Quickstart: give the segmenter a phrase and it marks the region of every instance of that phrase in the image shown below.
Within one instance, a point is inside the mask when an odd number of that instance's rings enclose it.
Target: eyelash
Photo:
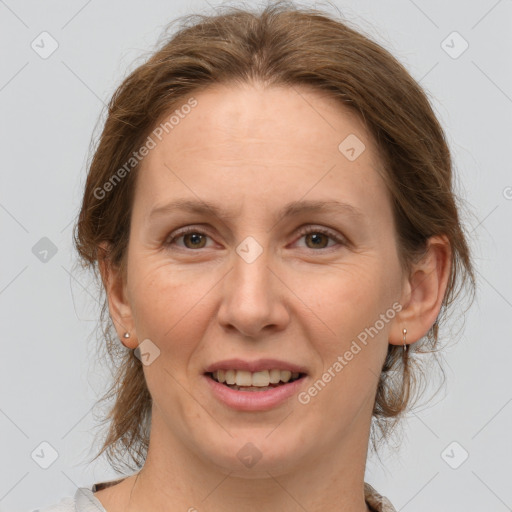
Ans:
[[[325,228],[314,228],[310,227],[301,229],[299,233],[300,237],[301,238],[306,235],[313,233],[320,233],[327,236],[340,245],[348,245],[348,242],[344,238]],[[165,246],[171,246],[178,239],[188,234],[197,234],[210,237],[208,234],[192,226],[179,230],[170,240],[165,241]],[[197,251],[201,249],[190,249],[183,247],[182,249],[189,251]],[[325,251],[331,249],[331,250],[335,247],[327,247],[319,249]],[[313,251],[319,251],[316,249],[309,249]]]

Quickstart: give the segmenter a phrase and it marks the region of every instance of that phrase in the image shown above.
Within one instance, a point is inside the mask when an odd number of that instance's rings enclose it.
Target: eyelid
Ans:
[[[343,236],[330,228],[310,224],[306,224],[296,229],[299,238],[311,233],[322,233],[329,237],[339,245],[343,246],[347,246],[350,242]],[[166,238],[165,245],[171,245],[177,239],[189,233],[199,234],[213,238],[209,233],[208,229],[203,226],[198,227],[194,226],[186,226],[186,227],[178,229],[175,233],[170,235]],[[316,249],[310,249],[317,252],[324,251],[335,248],[335,246],[324,248]],[[193,252],[198,252],[199,250],[183,248],[182,249]]]
[[[301,237],[307,234],[314,233],[320,233],[324,234],[329,237],[333,240],[339,245],[348,245],[349,243],[347,239],[343,236],[335,231],[329,228],[321,226],[310,225],[306,225],[305,227],[299,229],[298,235]],[[334,246],[330,247],[331,250]],[[328,248],[324,248],[327,250]]]

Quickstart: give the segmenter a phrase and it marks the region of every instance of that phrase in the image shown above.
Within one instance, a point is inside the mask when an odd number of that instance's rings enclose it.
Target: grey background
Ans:
[[[107,388],[107,372],[97,362],[93,332],[98,312],[94,282],[76,271],[71,242],[72,226],[79,207],[91,137],[103,106],[124,76],[152,50],[165,24],[181,14],[213,11],[206,1],[137,1],[0,1],[0,54],[1,161],[0,216],[2,242],[0,254],[0,302],[2,355],[0,359],[0,422],[1,436],[0,511],[22,511],[42,507],[74,493],[77,487],[116,476],[103,461],[86,464],[93,453],[93,406],[98,395]],[[408,415],[400,452],[384,451],[384,469],[373,456],[368,462],[366,480],[391,499],[397,510],[421,512],[440,511],[512,510],[511,374],[512,290],[510,222],[512,218],[512,166],[510,156],[512,117],[512,38],[512,1],[397,0],[378,2],[349,0],[333,2],[348,19],[395,54],[425,87],[446,130],[455,159],[459,188],[475,215],[466,218],[478,273],[478,298],[466,319],[465,328],[445,352],[446,386],[429,406]],[[44,60],[30,45],[45,30],[59,43],[56,51]],[[52,444],[59,456],[47,470],[39,466],[52,452],[40,443]],[[449,34],[456,30],[470,47],[455,59],[464,42]],[[455,470],[447,464],[460,464],[465,449],[470,456]],[[47,236],[57,252],[39,253],[48,246]]]

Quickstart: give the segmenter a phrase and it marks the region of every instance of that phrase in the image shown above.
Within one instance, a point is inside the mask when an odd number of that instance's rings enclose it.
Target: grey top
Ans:
[[[58,503],[49,507],[40,510],[39,512],[106,512],[100,501],[93,495],[93,490],[88,488],[79,488],[73,497],[65,497]]]
[[[62,499],[59,503],[38,511],[41,512],[107,512],[100,502],[94,495],[96,491],[119,482],[120,480],[103,483],[93,485],[91,489],[87,488],[79,488],[73,497],[67,497]],[[386,497],[382,496],[369,484],[365,482],[364,486],[365,498],[367,504],[373,512],[397,512],[391,503]]]

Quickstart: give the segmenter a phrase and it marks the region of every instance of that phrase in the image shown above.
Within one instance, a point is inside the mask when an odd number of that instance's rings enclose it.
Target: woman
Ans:
[[[436,347],[439,325],[464,283],[474,287],[472,263],[453,192],[450,154],[442,130],[422,89],[387,51],[339,21],[322,13],[279,3],[259,13],[233,9],[219,16],[194,18],[123,82],[112,99],[104,129],[90,166],[74,242],[84,263],[98,270],[106,293],[105,337],[119,372],[108,397],[115,399],[102,451],[116,468],[122,465],[131,471],[125,478],[84,488],[60,504],[64,510],[136,511],[303,510],[394,511],[393,505],[363,480],[369,444],[388,437],[402,412],[410,406],[421,378],[421,360]]]

